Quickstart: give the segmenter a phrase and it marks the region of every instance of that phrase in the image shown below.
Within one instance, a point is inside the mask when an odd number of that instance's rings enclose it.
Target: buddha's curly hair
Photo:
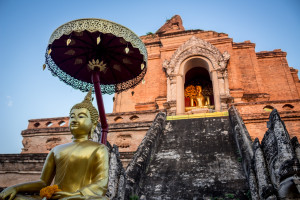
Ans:
[[[97,109],[93,106],[91,99],[91,90],[90,90],[83,101],[80,103],[76,104],[71,108],[70,113],[71,115],[71,111],[74,109],[77,109],[86,108],[89,112],[91,116],[92,123],[95,125],[97,124],[99,116]]]

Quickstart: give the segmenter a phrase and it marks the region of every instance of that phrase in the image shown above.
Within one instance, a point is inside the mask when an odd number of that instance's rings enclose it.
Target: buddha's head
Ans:
[[[70,111],[70,117],[69,124],[70,130],[73,136],[84,135],[88,135],[89,139],[92,135],[97,125],[98,121],[98,117],[99,117],[97,109],[94,107],[91,101],[91,89],[83,101],[73,106]]]
[[[197,86],[196,87],[197,92],[202,92],[202,87],[199,85]]]

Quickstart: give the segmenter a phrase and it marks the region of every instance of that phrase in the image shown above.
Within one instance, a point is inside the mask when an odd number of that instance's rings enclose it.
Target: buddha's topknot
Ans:
[[[70,112],[74,109],[77,109],[86,108],[89,112],[91,116],[91,119],[93,124],[97,124],[99,116],[97,109],[93,106],[92,101],[92,90],[90,90],[82,102],[74,105],[71,109]]]

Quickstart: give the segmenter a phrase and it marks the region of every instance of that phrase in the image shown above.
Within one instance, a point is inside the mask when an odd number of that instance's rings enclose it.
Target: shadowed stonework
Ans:
[[[142,160],[145,162],[138,166],[142,166],[143,173],[141,173],[139,179],[135,178],[136,182],[132,189],[126,192],[133,193],[146,196],[147,199],[202,199],[215,197],[224,198],[231,193],[235,198],[245,199],[248,188],[245,176],[243,175],[242,166],[236,153],[236,146],[233,139],[233,134],[230,127],[228,117],[214,117],[210,118],[180,120],[166,121],[165,129],[160,134],[156,135],[156,139],[151,139],[151,141],[158,141],[152,147],[152,154],[147,157],[141,156],[133,160],[129,167],[137,166],[134,162]],[[132,173],[128,173],[128,179],[131,178]]]
[[[244,173],[247,178],[252,197],[252,199],[299,199],[300,197],[299,177],[300,173],[300,168],[299,159],[297,155],[299,148],[299,144],[297,138],[295,137],[291,140],[284,123],[281,119],[276,109],[273,110],[270,114],[269,121],[267,124],[268,129],[263,138],[262,142],[260,143],[258,138],[255,139],[253,144],[250,138],[248,132],[235,107],[229,109],[231,124],[233,128],[236,142],[243,166]]]
[[[212,118],[173,121],[167,122],[165,130],[159,142],[158,149],[147,170],[143,179],[141,192],[151,199],[185,199],[201,199],[207,197],[225,197],[225,194],[231,193],[237,198],[245,198],[248,189],[245,178],[241,169],[241,163],[239,163],[237,154],[235,154],[235,146],[228,118],[226,117]]]

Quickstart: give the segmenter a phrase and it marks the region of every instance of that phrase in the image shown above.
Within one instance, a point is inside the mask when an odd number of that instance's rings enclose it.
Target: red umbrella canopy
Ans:
[[[50,39],[46,54],[46,64],[53,75],[58,76],[61,80],[75,88],[83,91],[87,91],[93,86],[91,78],[91,71],[96,69],[100,71],[100,80],[102,93],[107,93],[111,94],[116,92],[118,93],[134,87],[144,78],[147,68],[147,51],[142,41],[129,29],[116,23],[101,19],[79,19],[67,23],[55,30]]]

